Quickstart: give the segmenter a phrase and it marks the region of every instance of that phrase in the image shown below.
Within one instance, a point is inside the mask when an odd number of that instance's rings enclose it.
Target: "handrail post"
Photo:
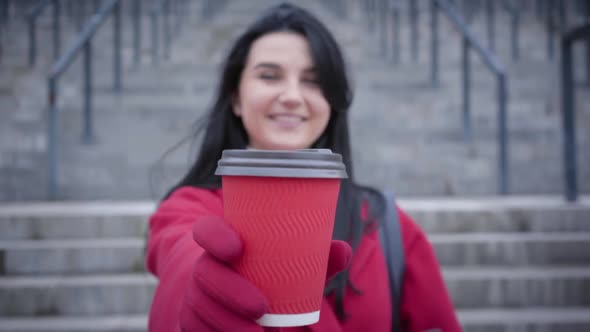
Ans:
[[[470,64],[469,43],[467,37],[464,36],[462,39],[462,63],[463,71],[462,69],[463,97],[463,124],[464,136],[467,141],[471,141],[472,139],[471,117],[470,112]]]
[[[474,13],[475,9],[473,4],[473,0],[463,0],[463,3],[462,3],[465,16],[467,22],[470,23],[472,22],[474,15]]]
[[[117,2],[115,6],[113,15],[114,29],[114,88],[114,92],[121,93],[122,89],[122,61],[121,38],[121,3]]]
[[[499,110],[498,115],[498,138],[499,142],[498,159],[498,173],[499,182],[498,186],[500,195],[504,195],[508,194],[510,189],[509,184],[508,146],[507,110],[507,101],[508,97],[507,92],[507,81],[505,72],[498,74],[498,106]]]
[[[77,1],[72,3],[73,8],[72,10],[73,14],[72,15],[73,19],[76,29],[79,33],[80,29],[81,31],[83,18],[85,16],[86,10],[86,2],[83,2]]]
[[[70,1],[66,1],[65,4],[65,10],[64,8],[65,14],[63,15],[70,19],[72,19],[74,15],[73,3]]]
[[[5,1],[0,1],[0,19],[1,19],[3,23],[6,23],[8,21],[9,15],[9,4],[7,0],[3,0]]]
[[[542,19],[543,13],[544,0],[536,0],[535,6],[536,14],[538,18],[538,19]]]
[[[33,18],[29,20],[29,66],[32,67],[35,65],[37,52],[37,48],[36,27],[36,20]]]
[[[47,175],[48,191],[48,199],[53,200],[57,199],[58,189],[58,177],[59,173],[58,166],[58,131],[58,112],[56,103],[57,95],[57,83],[55,78],[52,77],[48,79],[48,120],[47,122],[48,138],[47,146],[48,144],[48,171]]]
[[[567,20],[568,20],[566,0],[561,0],[558,2],[559,8],[559,27],[561,33],[567,29]]]
[[[554,25],[553,16],[554,0],[547,0],[546,7],[546,26],[548,59],[551,60],[554,58],[554,35],[553,37]]]
[[[370,32],[373,32],[375,29],[375,21],[373,16],[375,11],[375,2],[378,0],[368,0],[367,3],[367,13],[368,27]]]
[[[92,67],[92,43],[89,39],[84,45],[83,55],[84,77],[84,105],[83,128],[82,144],[92,144],[94,137],[93,131],[92,102],[93,97],[92,84],[92,76],[93,72]]]
[[[586,58],[586,75],[587,85],[590,86],[590,36],[589,34],[586,38],[585,42]],[[590,4],[587,0],[586,4],[585,9],[586,22],[590,24]]]
[[[2,42],[4,39],[4,19],[2,18],[1,9],[0,12],[0,64],[1,64],[3,56],[4,50],[4,46]]]
[[[173,36],[177,38],[180,33],[182,20],[182,16],[181,5],[180,1],[174,0],[172,0],[172,11],[175,17],[174,26],[174,32]]]
[[[164,23],[163,21],[164,27],[164,58],[169,60],[170,56],[171,38],[170,15],[170,0],[164,0]]]
[[[439,47],[438,24],[438,5],[436,1],[431,1],[430,7],[431,15],[431,84],[433,88],[438,87],[439,85]]]
[[[512,14],[511,23],[511,42],[512,54],[513,60],[518,60],[519,58],[519,25],[520,15],[519,10],[518,8],[514,8],[514,10]]]
[[[158,14],[156,11],[152,11],[151,14],[152,39],[152,63],[156,65],[159,63],[159,57],[158,59],[159,51],[159,37],[158,18]]]
[[[182,30],[182,26],[184,23],[185,14],[183,11],[183,5],[184,1],[182,0],[175,0],[175,13],[176,17],[175,36],[177,37],[179,36]]]
[[[60,41],[61,34],[60,29],[61,31],[60,19],[61,13],[61,9],[60,0],[53,0],[53,50],[54,60],[57,60],[59,58],[61,46],[61,39]]]
[[[417,23],[418,19],[418,13],[417,2],[414,0],[409,0],[410,21],[411,27],[410,31],[411,53],[412,58],[414,62],[418,62],[418,41],[419,35]]]
[[[495,12],[494,1],[496,0],[486,0],[486,7],[487,29],[487,34],[489,47],[493,52],[495,49]]]
[[[382,56],[386,57],[388,52],[387,41],[387,0],[378,0],[379,6],[378,14],[379,28],[380,48],[381,50]]]
[[[566,38],[562,38],[561,50],[562,82],[562,105],[563,109],[562,113],[563,129],[563,140],[565,191],[566,200],[570,202],[576,201],[578,193],[577,187],[576,143],[574,101],[575,95],[573,77],[572,60],[572,42]]]
[[[394,64],[399,64],[400,62],[401,44],[400,40],[401,36],[400,29],[400,11],[398,6],[393,6],[392,11],[392,22],[393,36],[392,55]]]
[[[133,35],[134,43],[133,49],[134,49],[133,53],[133,57],[135,66],[140,66],[141,50],[141,26],[142,26],[141,22],[142,18],[141,13],[141,0],[134,0],[133,6],[133,19],[134,23],[133,28]]]

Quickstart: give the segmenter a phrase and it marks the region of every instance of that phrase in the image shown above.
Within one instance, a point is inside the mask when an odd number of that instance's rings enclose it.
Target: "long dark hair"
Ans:
[[[260,37],[270,33],[282,31],[294,32],[305,37],[309,44],[321,89],[331,108],[331,115],[326,129],[313,145],[312,148],[327,148],[342,155],[349,177],[341,186],[336,214],[336,220],[333,238],[348,241],[353,248],[357,247],[364,231],[383,215],[384,203],[378,192],[373,189],[356,184],[354,180],[348,125],[347,121],[349,108],[353,97],[342,54],[335,39],[325,26],[308,11],[290,4],[281,4],[266,11],[235,42],[223,64],[221,77],[213,105],[205,119],[205,133],[196,161],[183,179],[171,189],[167,196],[177,188],[183,186],[190,186],[214,189],[221,187],[221,179],[213,174],[224,149],[239,149],[246,148],[248,144],[248,137],[240,119],[232,112],[232,98],[237,90],[251,46]],[[337,314],[342,319],[346,318],[342,301],[346,287],[350,285],[347,270],[330,281],[326,289],[326,294],[334,293]],[[365,219],[361,219],[361,205],[367,202],[370,213]]]

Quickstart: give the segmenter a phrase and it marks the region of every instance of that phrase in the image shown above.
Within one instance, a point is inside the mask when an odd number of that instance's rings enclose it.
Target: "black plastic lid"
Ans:
[[[225,176],[249,176],[272,177],[313,178],[347,178],[346,168],[342,161],[342,155],[334,153],[329,149],[310,149],[290,151],[268,150],[260,150],[248,149],[246,150],[224,150],[218,164],[215,174]]]

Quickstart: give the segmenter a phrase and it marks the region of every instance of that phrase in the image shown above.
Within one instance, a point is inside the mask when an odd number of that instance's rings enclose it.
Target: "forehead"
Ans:
[[[299,67],[309,67],[313,65],[308,41],[302,35],[291,32],[275,32],[263,36],[257,39],[252,45],[247,62],[247,66],[256,66],[257,64],[265,62],[276,63],[284,66],[291,65]]]

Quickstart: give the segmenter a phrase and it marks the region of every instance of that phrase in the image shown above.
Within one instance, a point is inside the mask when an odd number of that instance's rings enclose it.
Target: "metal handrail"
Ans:
[[[92,69],[92,38],[108,17],[112,14],[114,15],[115,69],[115,91],[121,91],[122,86],[121,71],[121,40],[120,35],[121,19],[120,0],[107,0],[102,3],[97,13],[91,17],[78,36],[70,45],[66,51],[53,65],[47,78],[48,86],[48,193],[49,199],[56,199],[58,190],[58,111],[57,107],[58,87],[58,80],[69,67],[80,53],[83,52],[84,58],[84,121],[83,142],[88,143],[92,142],[92,123],[91,119],[92,103]]]
[[[59,0],[42,0],[25,15],[25,18],[28,23],[29,31],[29,66],[32,67],[35,65],[37,54],[36,20],[50,4],[53,4],[54,11],[53,12],[53,52],[54,60],[59,57],[61,41],[60,40],[60,23],[59,19],[61,10],[61,6]]]
[[[435,25],[438,11],[442,11],[462,35],[463,97],[463,126],[466,138],[470,140],[472,137],[470,107],[470,71],[469,50],[472,49],[477,53],[489,69],[497,77],[498,91],[498,189],[500,194],[507,194],[509,190],[508,157],[507,112],[507,76],[504,67],[493,53],[489,52],[475,36],[468,26],[464,19],[459,13],[455,6],[451,4],[448,0],[432,0],[431,7],[432,23],[432,42],[431,46],[432,58],[432,77],[434,86],[438,85],[438,29]]]
[[[566,200],[571,202],[576,201],[578,197],[577,176],[576,153],[577,146],[576,142],[575,123],[575,87],[573,75],[573,56],[572,52],[573,44],[577,41],[590,39],[590,23],[585,24],[574,28],[563,34],[561,41],[562,92],[563,136],[563,153],[565,185],[565,196]],[[587,66],[590,66],[590,58],[588,58]]]

